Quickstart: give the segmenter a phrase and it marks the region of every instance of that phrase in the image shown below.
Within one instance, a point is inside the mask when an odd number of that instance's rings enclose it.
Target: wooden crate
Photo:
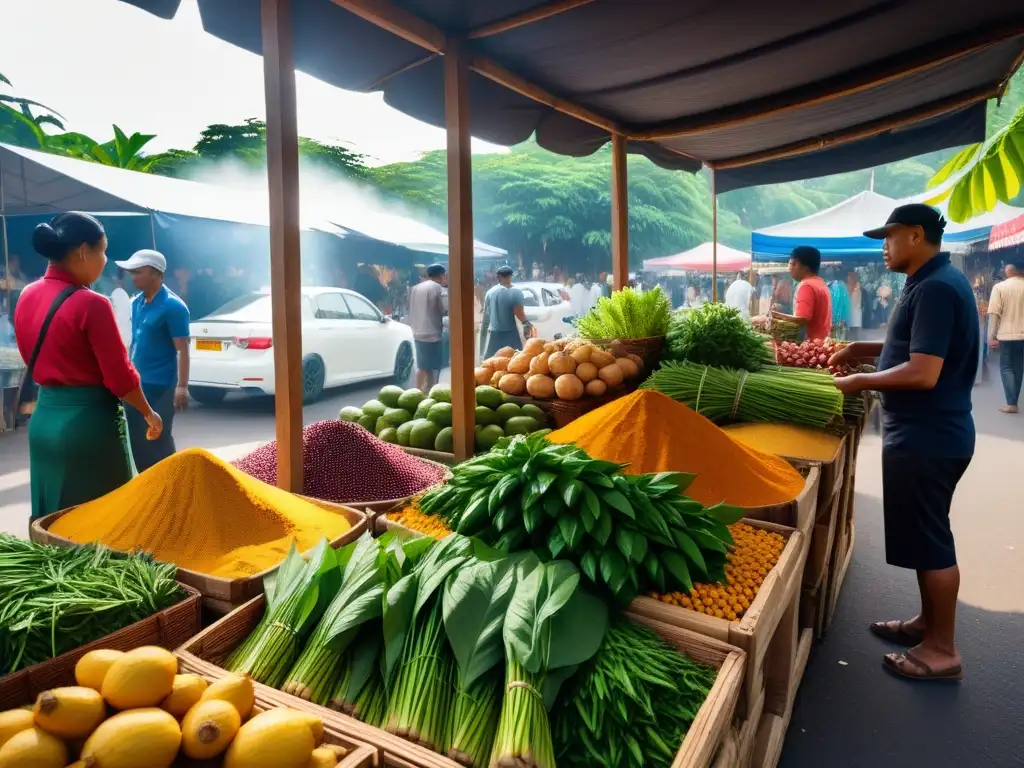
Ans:
[[[792,717],[793,705],[810,655],[813,639],[810,630],[804,630],[797,648],[795,660],[796,672],[792,678],[792,687],[786,692],[787,706],[783,715],[766,712],[761,717],[753,747],[750,764],[754,768],[776,768],[780,759],[786,734]]]
[[[851,521],[848,531],[843,533],[842,537],[839,541],[835,552],[836,566],[832,571],[825,600],[822,633],[828,629],[834,617],[842,587],[844,582],[851,562],[855,540],[855,527]]]
[[[747,768],[750,764],[756,736],[763,712],[764,698],[763,690],[756,700],[749,706],[746,718],[736,718],[725,739],[722,747],[713,764],[712,768]]]
[[[377,749],[370,745],[359,741],[332,723],[324,722],[324,743],[344,747],[349,753],[337,764],[338,768],[372,768],[380,763]],[[179,659],[179,672],[184,673],[198,674],[211,683],[224,675],[223,671],[206,664],[193,664],[184,659]],[[263,690],[257,689],[253,715],[263,711],[279,708],[283,706],[280,702],[268,697]],[[205,766],[209,768],[210,761],[189,761],[180,759],[174,764],[175,768],[187,768]]]
[[[667,642],[696,661],[717,668],[719,672],[711,690],[690,727],[672,763],[672,768],[709,768],[723,747],[741,695],[745,662],[745,654],[739,649],[726,643],[640,615],[628,612],[629,618],[652,628]]]
[[[101,648],[125,651],[148,645],[158,645],[172,650],[198,632],[201,627],[201,597],[198,591],[188,585],[180,584],[186,595],[180,602],[153,615],[64,654],[0,678],[0,712],[33,702],[40,692],[58,687],[75,685],[74,669],[79,659],[88,652]]]
[[[852,430],[843,437],[834,456],[829,461],[821,462],[798,458],[782,457],[798,468],[816,466],[820,472],[817,502],[817,512],[819,516],[827,514],[829,502],[840,488],[846,476]]]
[[[805,536],[809,537],[816,520],[820,484],[821,470],[819,466],[811,464],[798,467],[805,475],[805,482],[800,494],[792,501],[777,505],[755,508],[743,508],[744,518],[766,522],[799,530]]]
[[[320,717],[325,722],[356,741],[370,745],[377,750],[379,758],[378,765],[387,768],[459,768],[456,762],[380,729],[365,724],[348,716],[260,684],[255,683],[256,690],[269,701],[310,712]],[[259,595],[233,611],[183,644],[176,652],[183,665],[213,677],[223,677],[228,673],[220,666],[229,655],[256,627],[265,612],[265,597]]]
[[[813,588],[820,584],[825,578],[836,531],[844,494],[840,488],[826,504],[827,514],[817,516],[809,538],[809,551],[803,575],[803,586]]]
[[[263,592],[263,578],[277,571],[278,565],[250,577],[233,579],[221,578],[179,567],[176,576],[179,582],[189,585],[203,596],[203,606],[218,614],[223,615]],[[368,528],[366,513],[347,506],[311,499],[309,500],[346,518],[352,527],[330,542],[332,547],[339,548],[358,538]],[[34,521],[30,528],[30,539],[35,542],[62,547],[76,547],[77,543],[50,532],[49,528],[60,517],[72,511],[72,508],[45,516]]]
[[[777,629],[791,606],[798,606],[803,569],[807,554],[807,540],[802,533],[791,528],[770,523],[744,519],[752,526],[783,534],[787,542],[778,563],[768,574],[754,601],[741,619],[730,621],[672,605],[644,596],[634,599],[628,608],[630,612],[705,635],[737,647],[745,652],[747,665],[744,680],[744,694],[740,703],[740,715],[745,718],[750,708],[767,684],[780,684],[777,678],[766,675],[765,663]]]

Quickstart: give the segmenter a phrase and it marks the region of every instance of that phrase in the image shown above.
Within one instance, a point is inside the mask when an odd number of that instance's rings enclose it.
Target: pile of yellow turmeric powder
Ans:
[[[707,506],[721,502],[740,507],[760,507],[784,503],[795,499],[803,489],[804,478],[782,458],[738,443],[717,426],[685,405],[653,390],[638,390],[588,413],[548,436],[551,441],[562,444],[573,443],[595,458],[629,465],[625,472],[635,474],[669,471],[692,473],[697,476],[685,494]]]
[[[78,543],[98,542],[118,551],[141,550],[186,569],[226,579],[247,577],[278,565],[286,556],[293,538],[300,552],[314,547],[322,538],[335,539],[351,527],[346,518],[315,503],[255,479],[202,449],[190,449],[169,457],[111,493],[75,508],[54,522],[49,531]]]
[[[797,425],[776,423],[752,423],[729,425],[724,427],[725,432],[738,441],[751,448],[786,457],[814,461],[829,462],[834,460],[842,442],[842,437],[822,430]]]
[[[410,504],[399,510],[387,513],[387,519],[417,532],[440,540],[452,533],[443,519],[437,516],[424,514],[415,504]]]

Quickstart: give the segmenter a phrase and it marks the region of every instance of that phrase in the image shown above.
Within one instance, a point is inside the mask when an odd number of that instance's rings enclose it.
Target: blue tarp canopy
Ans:
[[[862,192],[830,208],[800,219],[755,231],[750,239],[754,262],[785,262],[795,246],[808,245],[818,248],[825,260],[852,262],[881,260],[882,241],[865,238],[862,233],[882,225],[896,206],[911,202],[922,202],[935,195],[937,191],[932,191],[899,201],[871,191]],[[964,245],[987,240],[992,227],[1021,215],[1024,211],[1000,203],[990,212],[961,224],[949,222],[942,242],[948,246]],[[945,214],[946,203],[936,206]]]

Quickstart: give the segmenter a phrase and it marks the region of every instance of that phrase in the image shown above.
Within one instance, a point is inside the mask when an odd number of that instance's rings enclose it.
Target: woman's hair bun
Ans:
[[[70,211],[56,215],[49,222],[38,224],[33,231],[32,244],[35,251],[42,256],[53,261],[63,260],[70,250],[84,244],[94,246],[101,241],[105,234],[102,224],[95,218],[85,213]]]
[[[35,228],[32,235],[32,244],[35,251],[40,255],[50,260],[61,260],[69,249],[62,241],[59,233],[48,223],[40,223]]]

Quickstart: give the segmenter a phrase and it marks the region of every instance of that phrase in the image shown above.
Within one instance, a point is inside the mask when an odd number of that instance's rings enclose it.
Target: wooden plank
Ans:
[[[475,398],[474,364],[473,265],[474,254],[469,101],[467,57],[462,43],[451,40],[445,52],[444,70],[445,108],[447,135],[449,266],[448,279],[451,346],[451,378],[454,455],[460,461],[467,459],[474,454]]]
[[[431,52],[440,53],[445,52],[446,38],[444,31],[402,7],[388,0],[333,0],[334,3],[361,18]]]
[[[710,170],[711,181],[712,213],[712,303],[718,302],[718,284],[717,280],[718,272],[717,262],[718,220],[717,191],[716,193],[716,175],[713,166]]]
[[[628,182],[627,175],[627,139],[619,134],[612,136],[611,208],[611,234],[614,289],[620,290],[626,287],[629,277]]]
[[[476,28],[470,31],[467,36],[468,39],[478,39],[493,36],[532,23],[546,19],[589,3],[594,0],[552,0],[549,2],[540,4],[519,13],[510,15],[491,23]]]
[[[300,493],[303,487],[302,446],[302,346],[298,140],[290,0],[262,0],[261,17],[264,72],[269,201],[270,271],[275,379],[275,414],[277,450],[277,483],[283,489]]]
[[[828,506],[832,510],[829,514],[821,517],[816,522],[811,533],[809,551],[803,575],[803,586],[811,588],[817,587],[825,577],[836,532],[840,506],[843,500],[843,492],[836,492]]]

